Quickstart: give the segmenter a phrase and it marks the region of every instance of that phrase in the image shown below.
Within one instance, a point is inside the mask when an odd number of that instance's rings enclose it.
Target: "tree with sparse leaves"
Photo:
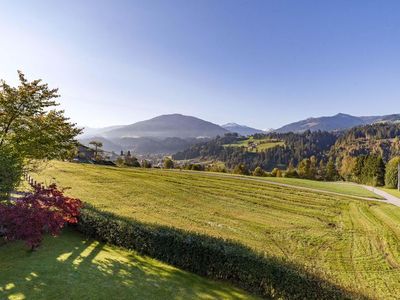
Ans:
[[[102,151],[103,144],[102,142],[93,140],[88,143],[94,147],[94,159],[97,160],[101,160],[102,158],[100,154]]]

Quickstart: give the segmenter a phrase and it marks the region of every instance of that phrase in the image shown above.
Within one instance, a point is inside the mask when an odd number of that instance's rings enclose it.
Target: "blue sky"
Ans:
[[[42,78],[53,87],[59,87],[62,97],[60,101],[68,116],[80,124],[97,127],[116,124],[126,124],[168,113],[179,113],[196,116],[217,123],[237,122],[260,128],[276,128],[286,123],[312,116],[331,115],[340,112],[361,115],[400,113],[400,1],[379,0],[325,1],[285,1],[193,0],[171,1],[10,1],[0,2],[0,78],[16,84],[16,69],[23,70],[30,79]]]

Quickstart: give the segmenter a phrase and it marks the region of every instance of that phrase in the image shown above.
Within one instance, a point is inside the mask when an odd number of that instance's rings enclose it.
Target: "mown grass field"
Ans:
[[[391,205],[374,201],[358,200],[350,197],[326,194],[279,186],[257,181],[241,180],[235,177],[218,177],[200,173],[158,170],[128,169],[55,162],[46,167],[38,178],[49,183],[55,180],[59,185],[72,187],[68,193],[92,204],[99,208],[130,218],[134,218],[145,222],[161,224],[235,240],[269,256],[281,257],[324,279],[345,289],[353,291],[362,296],[383,299],[396,299],[400,292],[400,209]]]
[[[272,148],[278,146],[283,146],[285,142],[267,139],[256,139],[252,136],[247,139],[238,142],[236,143],[223,145],[226,147],[248,147],[250,142],[257,144],[257,145],[254,149],[250,148],[248,148],[249,153],[250,152],[254,152],[259,151],[259,152],[264,151],[267,149]]]
[[[371,198],[382,199],[380,196],[361,187],[357,185],[349,183],[343,182],[324,182],[311,180],[299,179],[295,178],[273,177],[264,177],[262,178],[268,181],[286,184],[301,187],[323,190],[331,192],[339,193],[356,196],[363,197]]]
[[[65,230],[58,238],[47,237],[41,247],[35,252],[27,252],[27,248],[21,243],[10,243],[0,247],[0,299],[256,299],[238,289],[224,283],[212,281],[175,268],[150,258],[138,255],[134,252],[107,245],[94,240],[86,239],[80,234],[71,230]]]
[[[206,175],[210,176],[219,177],[225,176],[229,178],[236,177],[241,179],[248,180],[258,181],[263,180],[269,182],[277,183],[297,187],[311,189],[315,189],[323,191],[344,194],[344,195],[360,197],[371,198],[382,200],[382,197],[358,185],[346,182],[328,182],[311,180],[294,178],[276,177],[264,177],[246,176],[235,174],[222,173],[210,172],[202,172],[202,175]],[[395,193],[396,196],[396,191],[392,190],[386,189],[386,191],[390,191]]]

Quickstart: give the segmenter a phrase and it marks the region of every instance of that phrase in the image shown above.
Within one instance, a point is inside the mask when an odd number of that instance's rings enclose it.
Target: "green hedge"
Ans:
[[[249,292],[266,298],[293,299],[329,299],[364,298],[359,295],[352,294],[305,271],[299,267],[279,259],[264,256],[242,245],[235,242],[198,234],[164,226],[152,225],[129,219],[125,219],[112,214],[97,210],[93,207],[87,205],[82,209],[77,229],[87,235],[106,242],[137,251],[142,254],[147,255],[185,270],[214,279],[227,281]]]

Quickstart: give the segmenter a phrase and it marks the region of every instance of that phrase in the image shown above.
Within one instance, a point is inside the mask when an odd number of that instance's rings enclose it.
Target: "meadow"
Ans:
[[[158,261],[121,248],[105,244],[91,239],[87,239],[80,233],[67,229],[58,237],[47,237],[39,249],[34,252],[27,252],[26,246],[19,242],[6,244],[0,247],[0,257],[5,258],[0,260],[0,299],[6,299],[200,299],[254,299],[256,298],[228,284],[213,281],[178,269]]]
[[[251,152],[255,152],[257,151],[261,152],[274,147],[279,146],[283,146],[285,142],[275,140],[267,139],[256,139],[252,136],[247,139],[240,141],[236,142],[238,143],[228,144],[224,145],[224,147],[248,147],[250,143],[254,143],[255,147],[254,148],[250,147],[249,147],[247,151]]]
[[[146,169],[130,169],[56,162],[51,162],[35,177],[48,184],[54,182],[64,187],[72,187],[66,192],[101,209],[124,217],[161,225],[167,225],[186,230],[234,240],[264,254],[269,257],[277,257],[302,267],[304,270],[344,289],[357,293],[359,297],[395,299],[400,292],[400,209],[391,205],[375,201],[359,200],[345,195],[341,196],[274,185],[266,181],[242,180],[234,176],[211,176],[201,173]],[[347,193],[355,192],[352,187]]]
[[[327,191],[336,193],[340,193],[350,195],[361,197],[371,198],[382,199],[380,196],[363,188],[358,185],[346,182],[327,182],[311,180],[294,178],[276,177],[262,177],[267,181],[285,184],[296,186]]]

